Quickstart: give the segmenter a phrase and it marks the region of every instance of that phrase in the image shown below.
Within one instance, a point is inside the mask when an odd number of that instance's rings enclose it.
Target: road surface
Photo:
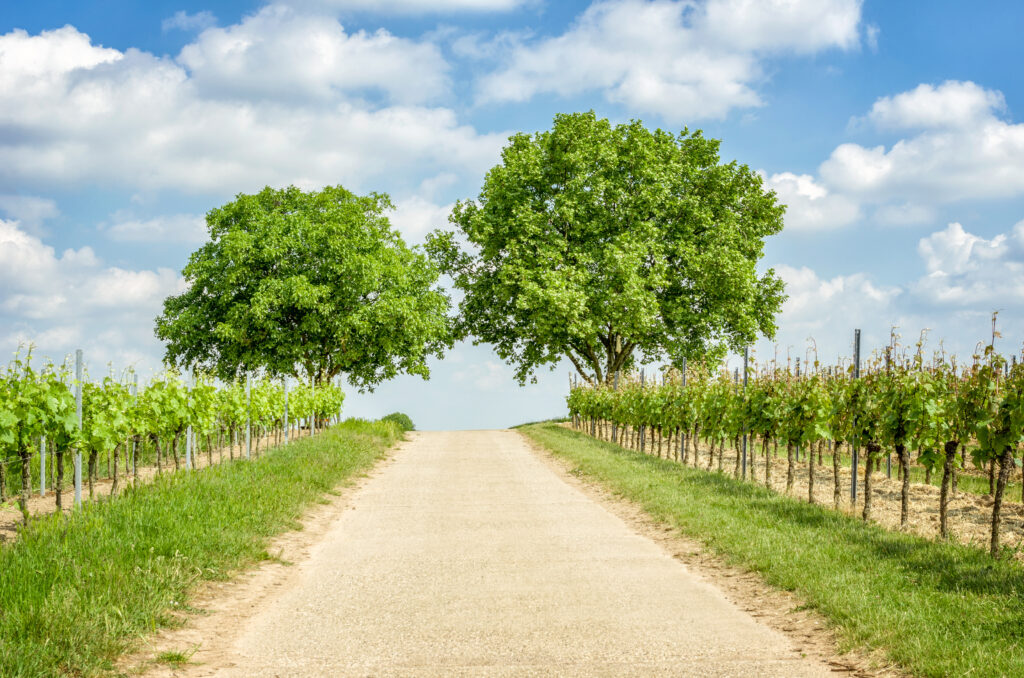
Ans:
[[[793,677],[833,675],[825,663],[800,656],[786,636],[757,622],[656,544],[565,481],[513,431],[419,432],[396,452],[395,458],[366,481],[288,578],[290,582],[259,602],[244,619],[219,633],[217,661],[190,666],[189,673],[240,678],[330,676],[765,676]]]

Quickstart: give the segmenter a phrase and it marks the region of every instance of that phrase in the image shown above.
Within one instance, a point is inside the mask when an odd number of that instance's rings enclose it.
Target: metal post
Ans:
[[[40,436],[40,496],[44,498],[46,489],[46,441],[45,436]]]
[[[82,390],[83,368],[83,353],[82,349],[76,349],[76,363],[75,372],[76,376],[75,389],[76,411],[76,415],[78,430],[82,431]],[[80,449],[76,447],[74,461],[74,502],[76,507],[81,507],[82,501],[82,455]]]
[[[640,427],[640,443],[639,448],[641,452],[645,452],[646,442],[646,426],[642,423]],[[644,369],[640,369],[640,387],[642,391],[645,387],[645,374]]]
[[[748,437],[745,425],[742,437],[742,477],[745,481],[747,474],[748,439]],[[748,381],[748,373],[749,347],[745,347],[743,361],[743,386],[744,396],[747,389]]]
[[[137,452],[138,454],[136,436],[133,436],[132,441],[132,469],[133,477],[137,478]],[[138,375],[136,372],[133,376],[133,384],[131,392],[134,401],[137,401],[138,387]]]
[[[288,406],[288,384],[287,377],[284,377],[283,381],[284,395],[284,439],[286,445],[289,440],[289,429]]]
[[[850,490],[851,504],[855,505],[857,498],[857,484],[858,480],[857,476],[859,451],[859,445],[856,437],[854,437],[852,449],[851,474],[851,485]],[[860,375],[861,329],[856,329],[854,337],[854,371],[853,375],[854,379],[859,379]]]
[[[251,380],[250,375],[247,371],[246,376],[246,417],[246,459],[250,459],[251,455]]]
[[[796,357],[795,360],[796,377],[799,379],[800,375],[800,357]],[[795,453],[796,462],[799,463],[800,461],[801,446],[798,445],[796,448]]]
[[[618,429],[617,422],[613,421],[611,429],[611,442],[616,443],[618,439]],[[614,379],[613,388],[616,392],[618,390],[620,378],[620,373],[617,369],[614,374]]]
[[[186,431],[186,454],[185,465],[187,470],[191,470],[193,467],[192,455],[193,449],[193,427],[189,425]],[[191,396],[191,387],[194,377],[190,377],[186,385],[186,397],[187,403]],[[188,407],[186,405],[186,411],[188,411]]]

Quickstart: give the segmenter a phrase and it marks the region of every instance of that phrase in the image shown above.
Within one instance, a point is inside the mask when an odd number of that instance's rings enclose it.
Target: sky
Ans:
[[[865,353],[887,342],[893,326],[908,346],[926,329],[929,345],[968,356],[990,336],[992,311],[999,311],[999,350],[1017,352],[1024,338],[1024,83],[1019,74],[1024,3],[944,0],[906,4],[873,0],[285,0],[278,2],[36,0],[0,3],[0,346],[11,355],[26,341],[53,359],[81,347],[93,373],[133,364],[144,376],[160,369],[163,351],[152,330],[164,298],[184,289],[180,270],[205,237],[204,214],[239,194],[292,184],[307,189],[340,184],[357,192],[388,192],[397,206],[390,220],[413,245],[444,226],[453,201],[475,197],[510,134],[548,130],[556,113],[593,110],[617,123],[639,118],[651,128],[700,130],[722,141],[722,156],[757,169],[787,207],[784,232],[768,240],[762,268],[774,268],[788,285],[777,337],[754,347],[758,358],[818,355],[825,362],[850,353],[854,328],[863,330]],[[363,395],[348,387],[346,414],[373,417],[397,410],[407,412],[420,428],[492,428],[563,415],[569,367],[538,373],[536,383],[521,388],[489,346],[466,343],[433,364],[430,381],[404,376]]]

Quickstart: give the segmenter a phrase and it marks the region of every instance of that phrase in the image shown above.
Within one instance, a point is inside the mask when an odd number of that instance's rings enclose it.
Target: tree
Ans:
[[[236,200],[207,213],[210,241],[194,253],[183,272],[189,289],[164,301],[164,312],[157,320],[156,335],[167,343],[166,361],[173,366],[205,368],[225,380],[233,380],[247,370],[261,369],[274,376],[311,376],[320,384],[344,372],[353,385],[367,388],[403,372],[428,377],[427,356],[440,354],[451,345],[447,296],[435,286],[439,271],[421,252],[408,248],[383,213],[393,205],[385,194],[358,196],[339,186],[305,193],[294,187],[281,190],[267,188],[255,195],[237,195]]]
[[[514,135],[503,151],[501,163],[490,170],[477,200],[458,201],[450,218],[457,232],[434,232],[428,240],[428,250],[465,294],[456,323],[457,336],[493,344],[499,356],[515,366],[519,382],[534,379],[537,368],[568,358],[584,378],[594,383],[611,379],[615,371],[629,367],[638,355],[647,361],[715,356],[753,342],[758,333],[774,336],[775,317],[784,299],[782,282],[772,270],[757,274],[765,237],[781,231],[783,211],[773,192],[764,190],[761,178],[743,164],[719,162],[719,142],[685,130],[680,134],[648,130],[638,121],[615,126],[591,112],[556,116],[552,131]],[[460,239],[467,240],[473,251],[460,251]]]

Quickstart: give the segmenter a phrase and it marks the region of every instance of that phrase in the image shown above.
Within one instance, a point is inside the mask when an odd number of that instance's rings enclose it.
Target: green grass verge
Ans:
[[[343,481],[371,467],[401,435],[395,425],[352,420],[343,423],[318,436],[280,447],[253,461],[224,464],[193,473],[171,473],[127,492],[115,500],[90,503],[69,517],[51,516],[35,521],[12,545],[0,548],[0,675],[5,678],[45,676],[90,676],[112,671],[114,659],[133,648],[143,635],[176,623],[172,611],[188,607],[189,593],[200,580],[223,580],[251,563],[269,557],[265,548],[270,537],[297,527],[305,510]]]
[[[731,562],[760,573],[770,585],[793,591],[833,622],[846,648],[859,647],[879,651],[911,672],[925,676],[1024,676],[1024,569],[1017,562],[991,559],[979,549],[889,531],[821,507],[811,505],[717,473],[701,471],[624,449],[549,423],[521,429],[528,437],[577,466],[577,471],[641,506],[651,516],[700,541]]]

